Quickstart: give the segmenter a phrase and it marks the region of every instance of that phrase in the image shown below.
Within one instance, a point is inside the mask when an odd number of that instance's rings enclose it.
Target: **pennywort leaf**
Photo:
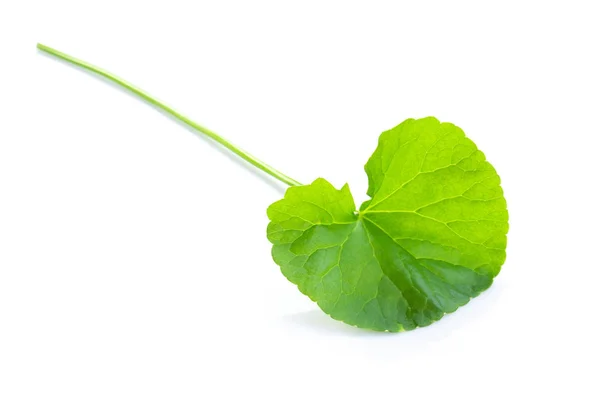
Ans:
[[[428,325],[460,307],[489,287],[505,260],[508,214],[499,176],[483,154],[461,129],[450,123],[440,123],[436,118],[410,119],[381,134],[377,148],[365,166],[369,185],[367,194],[371,197],[357,209],[347,184],[338,190],[321,177],[308,185],[303,185],[256,158],[205,127],[200,125],[128,82],[102,69],[39,43],[40,50],[106,78],[219,143],[246,161],[289,186],[283,198],[269,206],[267,236],[272,245],[272,256],[284,275],[331,317],[362,328],[395,332]]]
[[[292,187],[287,190],[285,197],[268,208],[270,223],[267,231],[269,240],[273,243],[272,255],[284,275],[331,317],[359,327],[377,330],[400,331],[428,325],[461,306],[490,286],[505,260],[506,235],[508,230],[508,215],[498,175],[472,141],[457,126],[430,118],[416,120],[410,119],[381,135],[378,147],[365,166],[369,182],[368,195],[372,198],[361,205],[358,214],[347,184],[339,191],[323,179],[318,179],[308,186]]]

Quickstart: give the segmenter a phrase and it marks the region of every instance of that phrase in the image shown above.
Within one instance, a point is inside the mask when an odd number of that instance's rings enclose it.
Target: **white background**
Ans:
[[[598,214],[600,114],[599,12],[594,1],[443,2],[261,1],[50,2],[5,1],[0,9],[0,411],[355,411],[364,410],[455,411],[549,410],[598,411],[599,358],[598,317],[600,279]],[[367,183],[362,167],[376,146],[378,134],[409,117],[434,116],[461,126],[486,154],[501,175],[510,213],[508,260],[492,287],[474,301],[430,327],[399,335],[361,331],[330,319],[283,277],[272,260],[266,235],[266,206],[282,197],[284,186],[244,164],[166,116],[113,86],[34,50],[38,41],[99,65],[131,81],[298,180],[306,183],[321,175],[339,186],[348,181],[358,204],[364,200]]]

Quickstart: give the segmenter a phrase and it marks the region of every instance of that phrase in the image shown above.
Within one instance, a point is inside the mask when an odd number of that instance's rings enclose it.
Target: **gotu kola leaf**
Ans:
[[[493,167],[460,128],[430,117],[417,120],[410,119],[381,134],[377,148],[365,166],[369,181],[369,200],[363,203],[358,212],[347,184],[338,191],[324,179],[318,179],[309,185],[288,188],[284,198],[268,207],[268,238],[273,244],[272,255],[284,275],[331,317],[359,327],[385,331],[409,330],[428,325],[460,307],[489,287],[505,260],[506,236],[508,229],[508,215],[499,177]]]
[[[38,49],[110,80],[220,144],[254,166],[290,186],[283,199],[268,207],[268,238],[273,244],[272,255],[285,276],[332,317],[356,326],[378,330],[397,331],[428,325],[464,304],[490,286],[505,260],[506,235],[508,230],[508,216],[499,177],[484,156],[459,128],[449,123],[441,123],[432,117],[418,120],[410,119],[381,135],[378,147],[365,166],[369,181],[368,199],[357,212],[347,184],[339,191],[324,179],[318,179],[309,185],[303,185],[263,162],[133,85],[100,68],[39,43]]]

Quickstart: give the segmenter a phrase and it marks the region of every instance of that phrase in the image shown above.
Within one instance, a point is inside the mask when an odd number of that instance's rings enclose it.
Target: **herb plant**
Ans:
[[[283,198],[268,207],[267,214],[270,220],[266,233],[272,245],[272,256],[285,276],[332,318],[363,328],[395,332],[428,325],[460,307],[489,287],[505,260],[506,237],[508,230],[508,214],[499,176],[483,154],[461,129],[450,123],[441,123],[435,118],[409,119],[381,134],[377,148],[365,165],[369,184],[367,193],[370,198],[357,209],[347,184],[338,190],[322,177],[306,186],[278,171],[129,83],[99,68],[39,43],[39,49],[111,80],[219,143],[251,164],[289,186]]]

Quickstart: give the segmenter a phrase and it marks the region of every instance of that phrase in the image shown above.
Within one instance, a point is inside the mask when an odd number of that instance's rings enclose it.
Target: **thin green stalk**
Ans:
[[[100,68],[76,58],[44,45],[38,43],[37,48],[56,57],[88,70],[106,78],[119,85],[140,97],[147,102],[161,109],[191,127],[214,140],[254,166],[290,186],[300,186],[301,183],[280,172],[272,167],[236,146],[214,132],[200,125],[158,100],[152,97],[137,87],[126,81]]]

